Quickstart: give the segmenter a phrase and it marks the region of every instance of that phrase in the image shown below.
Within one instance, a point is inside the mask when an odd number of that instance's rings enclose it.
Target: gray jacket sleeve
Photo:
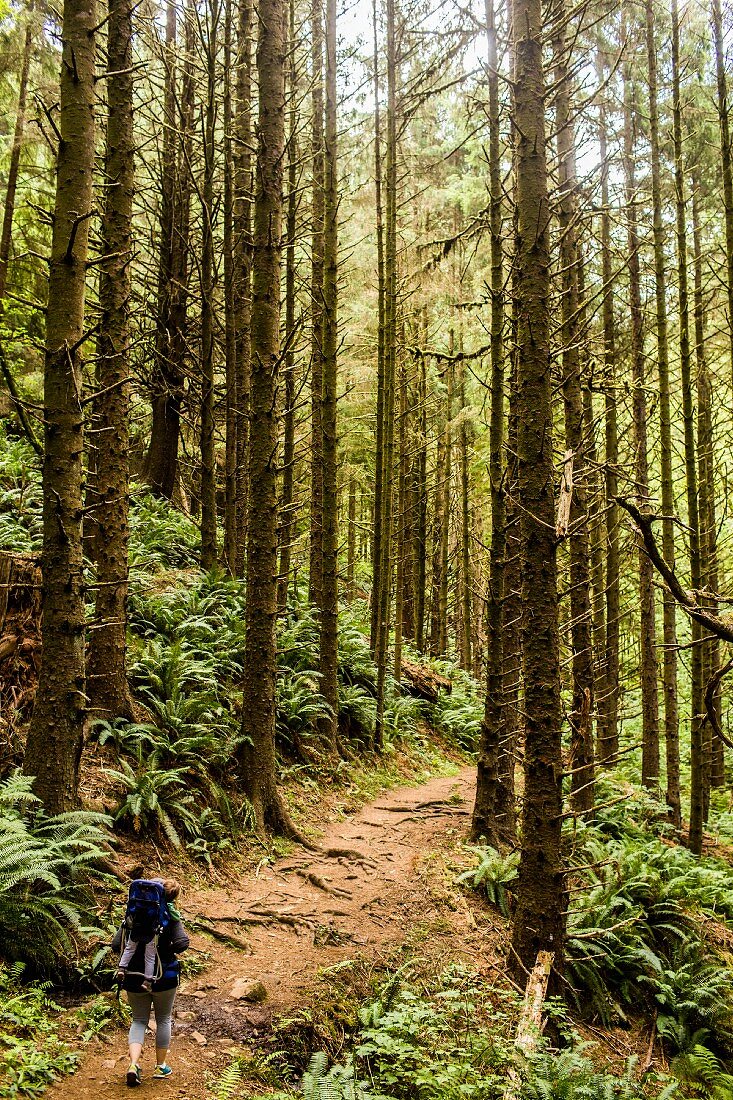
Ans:
[[[112,941],[111,946],[112,951],[116,952],[120,951],[122,946],[123,930],[123,925],[120,925]]]
[[[173,920],[169,927],[171,939],[171,946],[174,953],[179,954],[186,950],[190,944],[190,939],[184,928],[183,923],[179,920]]]

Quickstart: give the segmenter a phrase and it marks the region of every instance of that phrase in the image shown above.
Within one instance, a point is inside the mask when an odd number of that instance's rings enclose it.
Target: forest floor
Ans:
[[[155,1046],[149,1035],[143,1055],[141,1097],[154,1091],[191,1100],[205,1100],[217,1077],[240,1051],[272,1050],[282,1019],[304,1009],[304,1026],[310,1012],[328,993],[328,968],[347,968],[348,962],[377,969],[402,950],[405,959],[417,955],[427,956],[434,968],[462,959],[495,980],[506,947],[502,919],[477,897],[470,897],[454,885],[457,871],[467,863],[461,845],[467,833],[474,791],[475,768],[463,768],[454,776],[434,778],[418,786],[389,789],[348,819],[326,823],[316,852],[299,849],[273,863],[267,862],[222,886],[187,889],[182,908],[192,934],[192,949],[204,969],[182,982],[176,1007],[174,1036],[170,1059],[175,1074],[167,1081],[151,1081]],[[123,1093],[127,1058],[124,1031],[116,1028],[86,1045],[78,1073],[47,1091],[48,1100],[108,1100]],[[227,945],[201,931],[207,925],[240,942],[238,947]],[[243,999],[259,981],[268,995],[259,1004]]]

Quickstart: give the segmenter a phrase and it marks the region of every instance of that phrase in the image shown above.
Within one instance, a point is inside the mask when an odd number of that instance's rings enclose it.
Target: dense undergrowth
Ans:
[[[620,1073],[599,1067],[591,1046],[581,1041],[561,1003],[551,1002],[547,1007],[564,1038],[564,1049],[557,1051],[539,1036],[536,1050],[526,1056],[515,1048],[514,1040],[521,999],[510,987],[487,984],[485,976],[465,965],[453,965],[436,974],[422,973],[420,959],[378,979],[370,994],[354,1002],[348,967],[323,995],[338,1023],[329,1027],[328,1021],[306,1012],[282,1022],[279,1038],[288,1052],[276,1050],[265,1059],[249,1056],[237,1057],[211,1090],[216,1099],[252,1095],[242,1081],[283,1081],[304,1058],[297,1041],[298,1030],[321,1039],[322,1048],[306,1060],[305,1072],[296,1073],[293,1088],[267,1092],[267,1100],[285,1100],[297,1093],[307,1100],[499,1100],[510,1095],[517,1100],[643,1100],[652,1096],[661,1100],[674,1094],[678,1085],[659,1073],[640,1082],[638,1061],[632,1057]]]
[[[696,857],[675,838],[658,800],[628,783],[623,801],[618,801],[618,781],[601,778],[598,784],[599,809],[592,823],[568,822],[564,836],[569,898],[564,976],[567,1001],[580,1017],[605,1027],[629,1028],[639,1018],[650,1023],[683,1094],[731,1100],[733,1089],[733,970],[730,963],[733,944],[733,890],[730,862],[722,857]],[[480,891],[506,916],[511,914],[518,861],[514,853],[503,854],[487,847],[474,849],[476,866],[461,876],[462,882]]]

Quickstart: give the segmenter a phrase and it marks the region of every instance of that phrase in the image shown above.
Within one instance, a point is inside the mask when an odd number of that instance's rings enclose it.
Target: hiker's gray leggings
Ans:
[[[133,1018],[128,1037],[128,1043],[143,1044],[151,1010],[154,1007],[156,1026],[155,1042],[157,1050],[168,1050],[171,1040],[172,1014],[177,988],[153,993],[127,991],[127,999],[131,1009]]]

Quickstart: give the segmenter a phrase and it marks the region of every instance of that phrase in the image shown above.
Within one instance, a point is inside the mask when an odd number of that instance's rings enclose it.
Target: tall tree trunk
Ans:
[[[126,675],[126,643],[128,567],[129,423],[129,314],[135,146],[133,127],[132,0],[110,0],[108,28],[108,110],[105,163],[105,200],[101,231],[105,259],[100,274],[101,326],[97,349],[94,410],[96,459],[95,554],[97,577],[95,620],[89,641],[87,687],[91,707],[113,716],[132,717],[132,703]]]
[[[407,515],[407,483],[408,473],[407,450],[407,419],[408,413],[407,390],[407,377],[405,364],[403,359],[399,366],[398,458],[397,462],[398,478],[396,521],[396,568],[394,646],[394,675],[396,682],[400,682],[402,670],[402,650],[404,631],[405,584],[405,561],[407,541],[406,533]]]
[[[504,668],[504,569],[506,549],[506,523],[504,477],[504,282],[502,232],[502,193],[499,88],[497,33],[493,0],[486,0],[486,22],[488,53],[490,227],[491,233],[491,400],[489,470],[491,494],[491,536],[489,584],[487,602],[487,669],[486,692],[477,763],[477,788],[471,826],[472,839],[483,837],[496,847],[501,839],[515,835],[513,788],[501,779],[508,770],[513,771],[513,746],[507,723],[508,709],[505,697]],[[502,759],[509,756],[509,765],[502,768]]]
[[[201,281],[201,384],[200,435],[201,568],[211,570],[217,563],[217,528],[214,381],[214,302],[215,282],[213,220],[214,216],[214,182],[216,147],[215,140],[217,89],[217,43],[220,8],[219,0],[211,0],[207,21],[207,39],[205,47],[207,83],[204,134],[204,176],[202,192],[202,251],[200,275]]]
[[[719,589],[717,542],[716,490],[712,382],[705,349],[705,328],[706,324],[703,288],[703,258],[700,221],[698,167],[695,162],[692,175],[692,206],[694,265],[694,306],[695,352],[697,371],[698,432],[697,437],[698,463],[701,583],[706,593],[705,605],[716,615],[719,609],[716,594]],[[703,643],[703,683],[707,684],[720,667],[720,640],[714,636]],[[723,787],[725,783],[724,752],[723,742],[714,735],[712,742],[710,783],[712,787]],[[716,690],[713,700],[719,723],[722,719],[720,692]]]
[[[10,153],[4,202],[2,228],[0,232],[0,303],[4,297],[6,287],[19,169],[26,115],[28,84],[33,43],[33,19],[34,5],[30,4],[27,17],[21,65],[13,140]]]
[[[602,305],[603,331],[603,364],[606,531],[607,550],[606,565],[606,634],[603,671],[602,697],[599,701],[598,755],[601,763],[606,767],[616,762],[619,746],[618,711],[619,677],[620,583],[619,516],[615,500],[618,494],[618,435],[615,380],[616,370],[616,345],[611,246],[611,221],[609,199],[609,168],[606,93],[600,99],[599,118],[599,147],[601,162],[601,243],[603,294]],[[600,84],[605,80],[604,54],[599,50],[598,63]]]
[[[568,47],[565,38],[566,13],[562,3],[555,13],[561,28],[553,43],[555,58],[557,150],[560,193],[559,200],[561,290],[563,395],[566,447],[573,457],[573,493],[570,515],[570,599],[572,659],[571,762],[570,787],[573,808],[578,811],[590,811],[594,800],[594,758],[592,721],[594,677],[592,635],[592,611],[584,427],[580,367],[579,343],[583,336],[579,324],[578,266],[575,133],[570,98]]]
[[[425,598],[427,563],[427,515],[428,503],[427,480],[427,384],[425,355],[420,355],[418,359],[418,386],[416,482],[416,511],[415,574],[415,642],[418,652],[423,653],[425,642],[424,634],[425,626]],[[427,307],[423,306],[421,313],[421,337],[423,348],[427,346]]]
[[[184,392],[185,375],[178,357],[177,309],[183,288],[178,283],[181,251],[187,247],[177,220],[177,190],[180,186],[177,170],[176,144],[178,140],[178,121],[176,77],[177,0],[168,0],[166,20],[164,92],[164,118],[163,135],[157,319],[152,392],[152,419],[150,439],[145,462],[145,479],[154,494],[168,499],[172,498],[177,480],[181,406]]]
[[[252,264],[251,201],[250,195],[253,189],[251,148],[252,144],[251,90],[252,80],[252,0],[240,0],[238,12],[238,63],[236,87],[236,149],[234,157],[234,213],[236,337],[235,359],[236,363],[235,410],[236,426],[236,547],[235,570],[237,576],[244,576],[245,570],[249,481],[249,436],[252,290],[251,285]]]
[[[518,477],[523,610],[524,714],[526,729],[522,846],[517,885],[517,899],[512,938],[512,973],[523,985],[541,950],[554,952],[556,972],[562,970],[565,900],[564,876],[561,862],[562,768],[560,676],[556,547],[554,528],[554,472],[552,460],[552,392],[548,302],[550,295],[550,254],[544,107],[545,85],[542,56],[542,9],[540,0],[513,0],[512,34],[515,59],[513,98],[516,150],[517,255]]]
[[[225,366],[225,489],[224,532],[224,560],[231,575],[236,575],[237,539],[236,508],[237,460],[237,411],[236,407],[237,369],[236,355],[237,346],[235,290],[234,217],[234,152],[232,83],[233,13],[233,0],[224,0],[223,110],[224,118],[224,165],[223,234]]]
[[[636,91],[628,62],[624,67],[624,146],[623,153],[628,246],[629,287],[631,320],[631,347],[633,390],[633,435],[635,454],[635,492],[640,510],[649,510],[649,490],[645,361],[643,343],[643,311],[641,295],[640,246],[638,227],[634,121],[636,114]],[[653,566],[639,541],[640,655],[640,671],[642,702],[642,782],[646,787],[657,788],[659,779],[659,744],[658,693]]]
[[[397,315],[397,132],[396,109],[397,55],[395,16],[395,0],[387,0],[387,114],[385,160],[385,223],[384,280],[384,411],[381,538],[382,546],[379,556],[380,566],[378,642],[376,649],[377,679],[377,712],[375,728],[375,746],[381,749],[384,741],[384,709],[390,625],[393,564],[392,542],[394,513],[393,494]]]
[[[260,0],[258,12],[257,57],[259,113],[252,272],[251,362],[251,423],[249,443],[249,478],[246,575],[247,587],[242,733],[243,739],[239,754],[239,770],[243,789],[252,804],[259,832],[268,828],[288,836],[297,835],[276,787],[275,756],[276,688],[277,540],[276,472],[278,435],[276,393],[280,344],[279,321],[284,123],[285,25],[283,0]]]
[[[323,445],[322,430],[323,350],[324,224],[324,209],[325,193],[323,54],[323,0],[311,0],[312,102],[312,197],[311,312],[311,488],[309,602],[320,610],[323,605],[323,555],[322,536],[323,514]]]
[[[42,617],[43,652],[37,692],[27,742],[23,771],[35,777],[34,790],[50,814],[70,810],[76,806],[85,714],[84,587],[82,547],[83,419],[81,400],[86,266],[89,224],[92,214],[95,143],[95,67],[97,14],[94,0],[64,0],[58,128],[60,132],[46,318],[46,347],[44,371],[43,569],[44,597]]]
[[[2,227],[0,231],[0,321],[3,314],[3,302],[6,290],[18,178],[26,116],[28,84],[33,44],[33,17],[34,5],[31,4],[28,11],[20,75],[16,115],[3,208]],[[40,457],[41,448],[25,408],[18,395],[3,353],[2,343],[0,343],[0,371],[13,401],[18,418],[26,437]]]
[[[298,123],[295,18],[295,0],[289,0],[289,52],[290,58],[289,75],[290,117],[287,147],[288,161],[288,179],[286,233],[285,323],[287,345],[284,360],[284,398],[283,469],[280,508],[278,592],[278,608],[281,612],[286,608],[290,575],[292,543],[295,531],[294,476],[295,454],[295,363],[296,257],[298,157],[297,136]]]
[[[687,234],[682,136],[682,108],[680,88],[680,38],[677,0],[672,0],[672,97],[678,291],[680,364],[681,370],[691,588],[699,594],[701,583],[697,478],[697,457],[694,427],[694,405],[692,387],[692,361],[689,330],[689,301],[687,267]],[[701,854],[707,772],[704,748],[704,708],[702,674],[702,627],[693,619],[691,626],[692,639],[691,662],[691,736],[690,751],[691,773],[691,794],[689,846],[695,854]]]
[[[592,602],[592,630],[595,710],[598,711],[598,700],[602,698],[605,672],[605,577],[604,564],[605,542],[604,517],[596,436],[597,425],[593,401],[594,383],[591,365],[591,353],[588,337],[588,322],[585,277],[585,260],[582,248],[578,243],[578,327],[581,338],[579,350],[579,366],[581,382],[585,448],[588,519],[590,551],[590,567]],[[600,731],[600,719],[597,726]]]
[[[337,456],[338,320],[338,205],[337,92],[336,53],[337,39],[337,0],[326,0],[326,92],[325,118],[323,275],[322,380],[321,405],[322,487],[321,573],[322,595],[320,623],[320,656],[321,692],[332,713],[321,723],[321,734],[328,743],[335,746],[339,708],[337,671],[338,665],[338,469]]]
[[[657,65],[653,0],[645,0],[650,122],[651,162],[656,313],[656,333],[659,383],[660,449],[662,510],[662,539],[664,556],[673,569],[675,560],[674,517],[675,508],[673,483],[669,364],[667,330],[665,250],[665,234],[663,226],[657,90]],[[664,639],[663,684],[667,782],[666,797],[672,823],[679,829],[681,823],[679,733],[677,677],[676,601],[665,588],[663,598],[663,635]]]
[[[348,485],[348,519],[346,597],[349,602],[355,598],[355,581],[357,546],[357,482],[353,471],[349,474]]]
[[[711,0],[713,40],[714,46],[717,87],[717,104],[720,134],[721,166],[723,189],[727,270],[727,288],[730,370],[733,378],[733,150],[730,119],[721,0]]]
[[[472,669],[472,629],[473,581],[471,555],[471,526],[469,440],[465,382],[466,370],[464,362],[460,369],[460,390],[459,397],[462,413],[459,432],[459,463],[461,498],[460,510],[461,522],[460,543],[461,565],[460,659],[462,668],[470,674]]]
[[[384,239],[382,186],[381,126],[377,3],[373,0],[372,16],[373,20],[374,148],[375,178],[375,201],[378,316],[377,321],[377,382],[375,456],[375,486],[372,554],[372,584],[371,603],[370,648],[377,661],[381,634],[380,627],[383,540],[384,476],[385,347],[385,289],[384,266]]]

